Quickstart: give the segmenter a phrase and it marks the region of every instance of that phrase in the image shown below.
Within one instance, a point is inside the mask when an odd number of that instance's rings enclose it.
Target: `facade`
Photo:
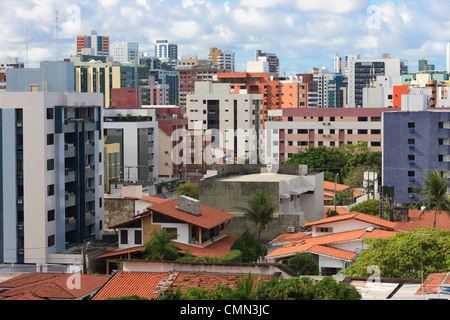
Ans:
[[[334,57],[334,73],[343,75],[344,76],[348,76],[348,56],[340,56],[337,54],[335,54]]]
[[[114,44],[113,55],[114,53],[114,61],[118,63],[132,62],[136,62],[139,66],[139,44],[134,42],[128,42],[122,41]]]
[[[155,113],[153,110],[135,109],[109,109],[105,111],[104,131],[105,139],[105,145],[114,144],[120,144],[120,161],[121,172],[119,182],[146,184],[152,184],[158,176],[158,125],[155,119]]]
[[[209,139],[206,134],[215,142],[209,146],[212,148],[223,148],[234,151],[235,158],[241,161],[255,157],[261,152],[260,133],[262,129],[262,96],[258,94],[232,94],[230,84],[224,83],[196,82],[195,87],[195,94],[187,94],[187,100],[186,115],[189,120],[188,127],[190,133],[194,140],[201,139],[200,146],[206,150],[206,144]],[[194,152],[189,152],[191,164],[204,164],[198,161],[199,154],[193,155],[199,151],[194,148]]]
[[[154,84],[167,85],[169,86],[169,98],[168,105],[179,105],[180,78],[180,73],[177,71],[165,70],[159,69],[157,70],[149,70],[149,76],[154,78]],[[143,104],[148,104],[150,103],[143,102]]]
[[[103,101],[101,94],[59,93],[7,93],[0,93],[1,141],[1,164],[2,176],[1,182],[0,239],[0,261],[12,263],[57,263],[67,259],[62,252],[89,239],[101,239],[103,234],[103,137],[102,133]]]
[[[274,53],[261,52],[261,50],[256,50],[255,55],[255,61],[259,61],[261,57],[262,58],[265,58],[268,63],[268,68],[269,68],[268,72],[277,75],[279,75],[280,71],[280,62],[278,56]]]
[[[318,147],[322,146],[331,147],[340,147],[345,145],[354,144],[361,142],[366,142],[369,148],[374,151],[381,151],[382,147],[382,117],[383,113],[392,111],[392,109],[359,109],[354,108],[320,109],[307,108],[305,109],[282,109],[281,121],[266,121],[265,126],[266,132],[271,134],[276,143],[267,145],[266,150],[267,154],[276,159],[281,163],[289,159],[292,155],[302,151],[309,147]]]
[[[119,109],[130,109],[140,108],[142,105],[142,90],[144,89],[138,88],[139,89],[131,88],[111,88],[111,101],[110,108]]]
[[[259,189],[266,191],[271,197],[275,203],[279,204],[274,211],[273,217],[277,219],[271,227],[266,229],[268,233],[279,232],[283,226],[283,219],[293,218],[289,221],[297,230],[304,226],[305,221],[316,221],[323,218],[323,205],[324,198],[323,173],[313,174],[308,174],[308,168],[304,165],[292,165],[280,164],[275,172],[271,172],[270,166],[255,164],[235,164],[217,167],[214,173],[203,179],[199,182],[199,193],[202,203],[220,210],[232,213],[239,217],[243,215],[239,208],[246,208],[248,200],[255,191]],[[240,221],[241,225],[245,225],[244,221]],[[283,234],[288,229],[284,229]]]
[[[231,50],[223,50],[216,48],[210,48],[210,53],[209,51],[208,59],[211,60],[213,65],[220,69],[226,70],[224,71],[226,72],[235,72],[235,53]]]
[[[155,56],[159,58],[168,58],[173,60],[178,61],[178,45],[169,43],[168,40],[157,40],[155,46]]]
[[[187,94],[194,93],[195,86],[195,82],[202,81],[216,82],[218,73],[223,71],[216,68],[205,68],[197,67],[193,66],[185,67],[179,65],[177,68],[180,76],[179,97],[179,106],[184,107],[186,106],[186,98]]]
[[[408,73],[408,64],[406,60],[398,59],[391,59],[388,54],[384,54],[381,59],[360,59],[359,55],[348,55],[348,101],[349,107],[357,107],[359,108],[363,107],[363,89],[374,84],[378,76],[401,76]]]
[[[40,63],[40,68],[12,68],[6,70],[7,85],[6,90],[8,92],[28,92],[32,91],[43,92],[74,92],[74,65],[72,62],[60,61],[45,61]]]
[[[77,36],[77,54],[86,54],[96,56],[109,56],[109,36],[99,36],[94,29],[89,35],[81,36]]]
[[[188,120],[185,116],[186,110],[184,107],[160,105],[143,106],[142,107],[154,110],[158,124],[158,173],[158,177],[180,178],[184,177],[186,168],[184,164],[176,164],[172,159],[172,152],[179,141],[178,130],[188,130]]]
[[[402,111],[385,113],[383,120],[383,185],[394,186],[394,202],[408,204],[419,202],[420,197],[412,192],[414,187],[423,187],[422,179],[426,176],[427,172],[438,170],[447,175],[450,171],[449,158],[450,150],[450,113],[448,109],[428,110],[422,106],[422,110],[414,109],[407,111],[403,107]],[[404,97],[401,104],[406,104]]]

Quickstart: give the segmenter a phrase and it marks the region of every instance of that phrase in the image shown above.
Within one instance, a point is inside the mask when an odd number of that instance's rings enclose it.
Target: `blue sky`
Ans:
[[[75,1],[59,0],[26,0],[20,1],[0,0],[1,7],[7,9],[0,12],[0,38],[2,45],[0,60],[8,56],[19,56],[20,60],[25,60],[26,27],[29,31],[29,66],[37,66],[39,61],[56,59],[56,37],[55,10],[59,15],[58,44],[59,59],[75,54],[75,37],[96,29],[100,35],[110,35],[112,43],[123,40],[133,42],[139,42],[141,50],[152,52],[156,39],[165,39],[178,44],[180,54],[195,54],[200,58],[206,58],[210,47],[235,50],[238,71],[245,71],[247,61],[253,59],[256,49],[275,53],[281,58],[281,67],[288,75],[310,71],[311,67],[326,66],[332,70],[334,52],[341,55],[358,54],[363,58],[379,57],[387,51],[392,57],[408,59],[411,71],[417,70],[417,60],[425,57],[439,69],[445,69],[445,45],[450,39],[450,0],[399,0],[395,1],[363,0],[232,0],[225,1],[209,0],[82,0]]]

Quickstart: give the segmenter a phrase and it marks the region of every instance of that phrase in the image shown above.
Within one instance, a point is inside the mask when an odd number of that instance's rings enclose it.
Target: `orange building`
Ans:
[[[401,108],[402,95],[405,95],[409,94],[409,86],[394,86],[393,89],[393,107],[396,108]]]

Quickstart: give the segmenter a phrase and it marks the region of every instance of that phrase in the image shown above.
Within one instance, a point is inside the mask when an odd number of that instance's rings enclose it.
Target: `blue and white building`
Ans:
[[[103,136],[102,131],[103,121],[103,95],[98,93],[50,92],[6,92],[0,94],[0,262],[41,264],[64,263],[70,255],[61,254],[66,250],[89,239],[101,239],[103,235],[104,210],[103,205]]]

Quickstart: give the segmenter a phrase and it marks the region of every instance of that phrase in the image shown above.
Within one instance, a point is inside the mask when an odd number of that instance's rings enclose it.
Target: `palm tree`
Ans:
[[[142,250],[145,254],[145,259],[150,260],[176,260],[179,256],[178,252],[180,249],[171,241],[177,238],[177,234],[173,233],[167,233],[164,227],[160,229],[154,229],[149,232],[150,239],[145,244]]]
[[[450,199],[447,194],[448,186],[447,176],[443,177],[440,171],[436,170],[437,171],[428,172],[424,178],[422,178],[424,184],[424,188],[414,188],[413,193],[423,196],[424,198],[417,203],[416,207],[421,208],[419,207],[425,206],[420,216],[422,216],[426,210],[434,210],[434,220],[433,227],[436,228],[436,221],[437,213],[441,214],[442,211],[450,211]]]
[[[257,189],[251,196],[247,202],[248,208],[239,207],[238,210],[244,213],[244,217],[248,218],[256,224],[253,234],[255,234],[258,230],[258,241],[260,240],[260,236],[261,230],[266,229],[268,224],[272,219],[274,211],[277,207],[271,196],[265,190]]]

